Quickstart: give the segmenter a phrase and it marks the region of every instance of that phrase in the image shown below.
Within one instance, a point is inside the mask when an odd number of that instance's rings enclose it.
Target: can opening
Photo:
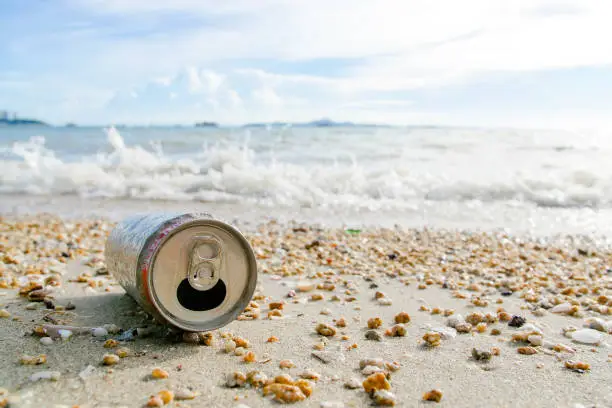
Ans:
[[[184,279],[179,285],[177,289],[177,298],[180,304],[185,308],[194,311],[205,311],[213,309],[221,305],[225,298],[227,293],[227,288],[223,281],[220,278],[215,285],[211,289],[203,291],[195,289],[190,283],[188,279]]]

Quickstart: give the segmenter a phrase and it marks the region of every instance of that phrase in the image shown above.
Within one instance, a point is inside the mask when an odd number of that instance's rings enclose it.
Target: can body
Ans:
[[[130,296],[159,321],[187,331],[204,331],[216,329],[233,321],[246,308],[255,290],[257,275],[257,267],[254,253],[248,242],[238,230],[204,213],[156,213],[129,217],[115,226],[106,243],[105,256],[108,269]]]

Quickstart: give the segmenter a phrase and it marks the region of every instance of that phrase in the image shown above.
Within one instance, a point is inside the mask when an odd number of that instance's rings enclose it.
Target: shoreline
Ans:
[[[374,401],[362,388],[350,389],[344,385],[349,380],[365,381],[359,361],[375,357],[400,366],[389,374],[391,390],[400,406],[469,407],[473,406],[598,407],[612,404],[608,385],[612,380],[612,335],[601,331],[599,344],[582,344],[572,339],[571,326],[580,331],[595,317],[611,330],[612,295],[610,265],[612,252],[593,243],[523,238],[491,232],[464,232],[436,229],[364,229],[353,236],[341,228],[273,222],[252,224],[244,231],[257,253],[260,270],[255,301],[258,319],[236,321],[213,333],[213,345],[203,346],[182,343],[174,337],[151,335],[119,342],[133,353],[112,367],[102,366],[102,355],[116,350],[103,348],[104,339],[121,337],[112,334],[99,338],[86,334],[44,345],[30,332],[37,326],[57,322],[79,327],[100,327],[111,323],[123,329],[155,327],[113,280],[103,273],[102,245],[111,224],[103,220],[61,220],[54,216],[38,214],[26,217],[15,215],[0,217],[0,279],[17,285],[0,291],[0,305],[11,317],[0,319],[0,365],[9,368],[0,372],[0,388],[7,388],[12,406],[143,407],[150,396],[167,389],[176,392],[187,387],[198,395],[194,400],[177,402],[173,406],[256,407],[278,406],[253,387],[227,388],[224,377],[232,372],[258,370],[270,377],[288,373],[295,380],[309,369],[321,377],[312,383],[313,394],[294,406],[368,406]],[[59,286],[47,285],[57,311],[18,295],[28,280],[58,282]],[[246,364],[241,356],[223,352],[231,335],[247,339],[256,362]],[[384,335],[402,311],[410,316],[405,336],[391,337]],[[526,331],[541,331],[542,345],[511,339]],[[474,361],[472,348],[483,351],[499,348],[500,354],[489,361]],[[34,383],[27,379],[37,371],[59,371],[58,381],[40,380]],[[368,320],[379,316],[383,324],[375,330],[381,341],[366,339]],[[18,364],[22,355],[46,355],[47,363],[36,366]],[[449,321],[460,316],[473,323],[466,334],[449,327]],[[440,404],[421,401],[422,394],[435,388],[444,393]],[[439,346],[427,346],[423,336],[430,331],[445,333]],[[567,361],[582,361],[591,367],[582,373],[564,367]],[[511,327],[503,313],[527,319],[523,327]],[[317,335],[316,328],[321,322],[334,328],[334,336]],[[154,380],[149,377],[156,366],[169,372],[168,379]],[[577,307],[573,314],[551,312],[566,302]],[[280,317],[270,311],[273,302],[283,302]],[[534,347],[535,355],[518,354],[518,347]],[[281,360],[291,360],[295,367],[284,369],[279,366]],[[330,362],[313,357],[317,347]],[[556,352],[546,344],[567,346]],[[71,302],[75,310],[60,310]],[[272,335],[280,340],[274,344],[267,341]],[[291,290],[297,291],[294,297],[286,297]]]

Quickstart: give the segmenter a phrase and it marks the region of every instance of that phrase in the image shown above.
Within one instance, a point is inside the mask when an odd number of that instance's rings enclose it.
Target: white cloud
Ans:
[[[68,21],[64,26],[76,31],[28,35],[15,43],[24,46],[23,55],[40,55],[49,50],[52,73],[66,83],[74,78],[74,87],[87,82],[100,95],[107,95],[110,88],[119,89],[108,105],[109,115],[167,120],[206,119],[207,115],[239,121],[252,120],[279,115],[273,120],[351,114],[363,117],[367,109],[382,120],[390,116],[398,120],[414,107],[406,101],[389,101],[385,93],[434,87],[439,88],[505,72],[525,72],[612,64],[612,54],[607,43],[612,34],[608,18],[612,13],[612,2],[605,0],[427,0],[333,0],[128,0],[63,0],[80,14],[78,24]],[[306,68],[293,72],[291,67],[325,58],[338,59],[334,74],[318,69],[309,74]],[[278,72],[256,68],[258,62],[285,62],[290,67]],[[99,106],[100,97],[93,98],[92,109]],[[68,98],[75,107],[81,99]],[[69,38],[71,47],[64,46]]]

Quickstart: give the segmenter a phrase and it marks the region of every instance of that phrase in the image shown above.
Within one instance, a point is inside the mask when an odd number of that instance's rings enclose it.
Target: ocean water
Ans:
[[[386,127],[160,128],[78,128],[0,127],[0,211],[106,212],[117,214],[127,210],[155,208],[212,208],[232,216],[250,212],[254,217],[275,216],[357,223],[429,225],[531,229],[562,232],[608,233],[612,210],[612,139],[610,133],[530,130],[417,127]]]

